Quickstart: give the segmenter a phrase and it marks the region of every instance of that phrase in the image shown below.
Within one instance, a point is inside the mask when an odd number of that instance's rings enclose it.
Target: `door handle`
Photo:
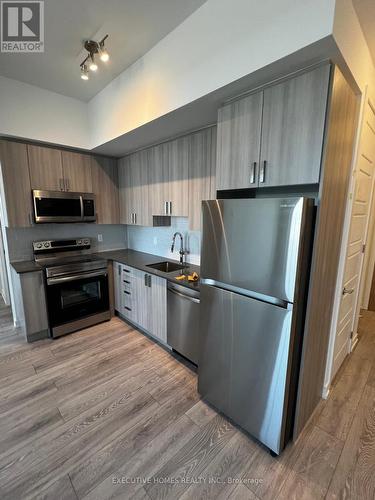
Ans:
[[[255,182],[255,174],[257,163],[258,162],[253,162],[253,163],[250,168],[250,184],[254,184]]]
[[[344,287],[343,291],[343,295],[351,294],[353,293],[355,289],[353,288],[349,289],[345,287]]]
[[[261,163],[259,177],[259,181],[260,183],[264,183],[265,181],[266,173],[267,161],[265,160]]]

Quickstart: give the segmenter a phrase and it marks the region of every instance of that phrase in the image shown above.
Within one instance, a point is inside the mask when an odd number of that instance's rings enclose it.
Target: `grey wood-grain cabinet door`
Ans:
[[[262,119],[262,110],[263,92],[259,92],[227,104],[219,109],[218,115],[217,138],[217,159],[216,184],[218,190],[223,190],[256,187],[259,162]]]
[[[150,225],[149,208],[149,180],[148,173],[149,169],[148,160],[148,151],[144,150],[135,153],[123,158],[119,162],[119,187],[120,209],[120,220],[122,224],[128,224],[145,226]]]
[[[63,171],[66,191],[91,193],[93,190],[92,182],[91,159],[90,155],[67,151],[62,151],[62,157]]]
[[[170,200],[169,169],[169,143],[164,143],[150,148],[148,151],[149,171],[149,204],[150,216],[157,215],[168,215],[169,206],[167,204]]]
[[[25,144],[4,140],[0,140],[0,162],[3,188],[5,199],[5,225],[9,227],[30,227],[32,224],[32,200],[30,180],[28,164],[27,148]]]
[[[325,65],[264,90],[263,120],[261,148],[261,158],[259,180],[259,187],[310,184],[319,182],[328,94],[330,73],[330,65]]]
[[[64,191],[63,175],[61,151],[57,149],[33,145],[27,145],[29,168],[31,188],[34,189],[43,190]]]
[[[91,157],[92,167],[92,175],[93,191],[96,197],[97,224],[119,224],[119,207],[118,170],[116,160],[110,158],[100,157]]]
[[[189,160],[189,228],[192,230],[201,230],[201,205],[203,200],[216,199],[216,193],[215,177],[216,167],[216,127],[211,127],[193,134],[189,138],[190,147]]]
[[[155,337],[163,343],[167,343],[167,283],[166,279],[154,275],[150,275],[149,284],[149,289],[151,293],[151,309],[149,312],[151,323],[149,326],[149,332]]]
[[[184,136],[167,143],[168,151],[168,182],[169,194],[167,200],[169,203],[169,215],[175,216],[188,217],[188,189],[189,145],[189,136]]]

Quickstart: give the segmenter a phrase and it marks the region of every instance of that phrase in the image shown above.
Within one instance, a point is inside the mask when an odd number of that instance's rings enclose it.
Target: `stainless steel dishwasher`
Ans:
[[[200,304],[200,292],[174,283],[168,283],[168,299],[167,334],[167,343],[176,351],[194,363],[198,365],[199,353],[199,326]]]

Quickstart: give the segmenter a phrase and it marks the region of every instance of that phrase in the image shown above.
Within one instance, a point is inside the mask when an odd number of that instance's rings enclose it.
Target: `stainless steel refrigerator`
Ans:
[[[292,198],[240,199],[203,201],[203,217],[201,267],[201,346],[198,367],[198,390],[206,400],[264,444],[274,453],[279,454],[290,437],[294,416],[308,283],[314,210],[314,200],[306,198]]]

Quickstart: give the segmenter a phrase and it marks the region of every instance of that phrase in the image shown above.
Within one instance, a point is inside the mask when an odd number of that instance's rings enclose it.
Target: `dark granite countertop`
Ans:
[[[9,263],[11,264],[11,265],[19,275],[24,273],[41,271],[43,268],[37,264],[34,260],[29,260],[27,261],[17,261]]]
[[[165,261],[177,263],[177,261],[147,253],[126,249],[121,250],[94,252],[93,254],[101,258],[122,263],[151,274],[153,274],[166,279],[171,282],[199,291],[199,281],[195,282],[182,281],[176,280],[176,276],[180,275],[180,271],[175,271],[170,273],[166,273],[152,268],[147,267],[147,265]],[[20,261],[11,262],[12,266],[18,274],[21,274],[31,272],[36,272],[42,270],[43,268],[32,260]],[[192,264],[187,264],[186,274],[191,274],[195,271],[199,276],[200,272],[200,267]]]
[[[181,273],[178,271],[167,273],[147,267],[147,265],[165,261],[177,263],[177,261],[147,253],[131,250],[123,249],[125,250],[120,250],[97,252],[95,254],[105,259],[118,262],[129,266],[166,279],[171,282],[199,291],[199,281],[195,282],[189,282],[186,280],[180,281],[175,278]],[[200,267],[192,264],[187,264],[187,268],[185,274],[191,274],[195,271],[199,276],[200,272]]]

